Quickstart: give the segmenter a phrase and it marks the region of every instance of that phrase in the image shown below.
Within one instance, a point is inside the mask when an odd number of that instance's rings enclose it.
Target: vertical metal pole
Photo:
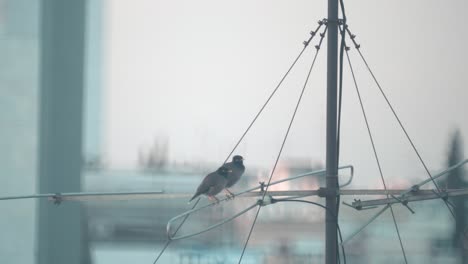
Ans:
[[[38,159],[38,166],[39,174],[38,185],[40,193],[61,192],[79,192],[81,183],[82,149],[82,127],[84,63],[86,0],[41,0],[41,19],[40,108]],[[80,204],[67,203],[57,206],[45,200],[39,200],[38,205],[38,213],[37,264],[53,264],[57,263],[78,264],[90,263],[88,250],[83,243],[86,231],[82,226],[82,213]]]
[[[326,215],[326,241],[325,264],[337,264],[337,221],[336,217],[337,213],[337,173],[338,169],[337,152],[337,69],[338,47],[338,0],[328,0],[328,17],[327,62],[327,113],[326,156],[326,186],[327,190],[326,201],[326,206],[328,209]]]

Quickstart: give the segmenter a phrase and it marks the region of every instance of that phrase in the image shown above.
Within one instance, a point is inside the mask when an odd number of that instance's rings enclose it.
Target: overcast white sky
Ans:
[[[131,167],[136,164],[137,152],[140,147],[151,143],[155,137],[167,137],[170,145],[170,159],[178,161],[221,163],[302,47],[302,42],[316,26],[316,21],[326,16],[326,0],[298,1],[260,0],[256,1],[182,0],[133,0],[129,1],[107,1],[105,29],[104,151],[113,167]],[[349,27],[358,37],[363,52],[431,170],[444,168],[450,132],[459,127],[466,142],[468,137],[467,100],[468,73],[465,63],[468,58],[464,13],[468,8],[468,2],[461,0],[440,1],[436,0],[397,1],[393,0],[364,0],[360,1],[345,1]],[[350,51],[381,159],[384,172],[390,185],[408,181],[414,182],[426,176],[417,159],[354,50]],[[236,153],[244,155],[248,163],[268,167],[272,166],[313,54],[313,47],[305,55]],[[320,54],[283,155],[286,158],[305,158],[325,163],[325,134],[326,48]],[[341,164],[353,164],[356,168],[355,186],[379,186],[380,180],[348,67],[345,66]]]

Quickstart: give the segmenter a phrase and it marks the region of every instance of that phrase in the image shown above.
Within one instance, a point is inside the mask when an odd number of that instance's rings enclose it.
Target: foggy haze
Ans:
[[[171,161],[195,163],[200,162],[221,163],[302,48],[302,42],[327,13],[325,1],[203,1],[108,1],[104,46],[105,88],[103,149],[113,168],[136,167],[138,149],[152,143],[156,137],[169,140],[169,157]],[[465,118],[468,76],[464,63],[468,57],[466,31],[462,19],[468,4],[464,1],[451,1],[451,5],[435,1],[371,1],[347,2],[348,23],[376,76],[431,170],[444,169],[449,137],[456,127],[460,129],[464,138],[468,138],[468,125]],[[353,47],[350,52],[384,171],[390,186],[401,183],[414,182],[427,176]],[[246,164],[270,168],[274,161],[315,50],[311,45],[236,152],[246,157]],[[308,159],[314,162],[325,162],[325,143],[326,43],[325,39],[282,157]],[[345,61],[344,76],[341,164],[353,164],[356,168],[355,186],[381,186],[377,169],[348,66]]]

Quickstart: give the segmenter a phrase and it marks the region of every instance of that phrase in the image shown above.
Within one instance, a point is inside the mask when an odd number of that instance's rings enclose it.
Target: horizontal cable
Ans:
[[[346,238],[343,243],[345,243],[352,239],[354,237],[359,233],[366,227],[376,219],[380,215],[389,208],[389,205],[387,205],[380,210],[358,229]],[[431,179],[427,179],[407,189],[403,192],[402,192],[398,198],[400,199],[404,199],[406,195],[410,193],[416,191],[421,192],[424,190],[419,190],[420,187],[432,181]],[[456,164],[437,174],[431,178],[436,179],[468,163],[468,159],[467,159]],[[388,194],[393,194],[390,189]],[[446,191],[450,191],[452,190],[448,190]]]
[[[147,195],[155,195],[164,194],[164,191],[148,191],[144,192],[80,192],[60,193],[56,193],[36,194],[30,195],[10,196],[0,197],[0,200],[6,200],[29,199],[44,198],[55,199],[68,200],[85,201],[86,198],[101,199],[105,200],[106,198],[131,196],[140,195],[144,196]]]
[[[130,195],[124,200],[144,200],[167,199],[176,199],[189,198],[194,195],[191,193],[167,193],[142,195],[142,194],[135,193],[133,197]],[[273,191],[268,191],[268,195],[284,197],[289,196],[299,196],[303,197],[321,195],[321,189],[315,189],[313,190],[295,190]],[[347,189],[336,191],[340,195],[384,195],[386,194],[384,189]],[[260,191],[250,191],[237,196],[236,198],[248,198],[262,196],[264,192]],[[407,191],[407,189],[388,189],[390,194],[397,195],[401,195]],[[416,193],[421,194],[432,194],[433,189],[429,189],[425,190],[420,190]],[[93,200],[94,197],[86,197],[85,200],[70,200],[76,197],[72,197],[69,201],[84,201],[84,202]],[[123,200],[119,197],[115,197],[119,200]],[[454,189],[454,191],[458,191],[460,189]],[[108,197],[110,202],[112,197]],[[53,201],[53,198],[49,199]],[[75,199],[81,199],[80,197]],[[68,199],[64,199],[65,202]]]
[[[138,200],[176,199],[189,198],[194,195],[190,193],[164,193],[144,194],[148,192],[132,192],[123,197],[106,197],[106,201]],[[274,191],[268,191],[269,195],[281,197],[293,197],[298,198],[310,196],[320,196],[322,191],[318,188],[313,190],[296,190]],[[348,189],[344,190],[338,190],[336,194],[343,195],[349,195],[353,196],[358,195],[385,195],[386,191],[383,189]],[[62,201],[75,201],[84,202],[98,200],[102,195],[97,196],[67,197],[64,192]],[[259,191],[250,191],[242,194],[243,195],[238,195],[238,198],[245,198],[258,197],[263,195],[263,192]],[[399,199],[403,195],[408,194],[408,189],[388,189],[388,193],[392,195],[400,195]],[[417,195],[426,195],[433,194],[434,189],[425,189],[416,191]],[[448,189],[444,192],[458,192],[465,189]],[[55,201],[54,196],[42,196],[39,198],[48,198],[52,201]],[[211,202],[207,207],[213,204]],[[36,195],[34,198],[38,198]]]
[[[408,202],[421,201],[426,200],[437,199],[441,199],[439,198],[445,199],[449,197],[464,196],[468,195],[468,189],[460,189],[442,190],[439,192],[433,188],[432,190],[416,191],[416,193],[411,195],[406,196],[403,198],[394,197],[390,198],[370,200],[366,201],[356,201],[352,203],[352,207],[357,208],[361,208],[378,206],[383,205],[400,203],[404,204]]]
[[[146,191],[142,192],[80,192],[58,193],[35,194],[31,195],[9,196],[0,197],[0,200],[34,199],[41,198],[47,198],[52,201],[58,202],[67,201],[77,201],[82,202],[98,200],[114,201],[129,200],[139,200],[177,198],[189,198],[194,194],[176,193],[167,193],[163,191]],[[273,182],[269,185],[273,185],[309,176],[320,176],[325,175],[326,170],[317,170],[281,180]],[[354,175],[354,167],[351,165],[346,165],[338,168],[341,170],[346,169],[350,169],[350,178],[342,187],[350,184]],[[259,186],[235,194],[235,196],[244,195],[250,196],[246,193],[263,188]],[[229,200],[225,198],[220,201]],[[256,194],[251,196],[257,196]]]
[[[415,200],[421,197],[421,200],[433,199],[437,199],[441,198],[437,195],[436,190],[420,190],[419,187],[430,181],[424,181],[416,185],[418,189],[410,188],[408,193],[408,189],[370,189],[348,190],[339,190],[336,192],[342,195],[400,195],[401,198],[404,194],[412,193],[411,197]],[[252,209],[259,204],[258,202],[253,205],[233,216],[229,218],[212,225],[207,228],[197,232],[190,234],[172,238],[170,232],[172,223],[179,218],[185,217],[205,208],[215,205],[217,203],[211,203],[202,207],[187,211],[169,220],[167,227],[167,232],[169,239],[176,240],[191,237],[206,232],[224,224],[234,219]],[[324,192],[321,189],[317,190],[285,191],[269,191],[268,196],[289,196],[286,200],[295,199],[310,196],[321,196]],[[389,204],[381,210],[365,225],[354,234],[343,241],[342,244],[344,244],[361,231],[387,209],[389,208]],[[450,193],[453,196],[468,195],[468,190],[455,189],[453,190],[446,190],[446,193]],[[467,161],[459,163],[436,175],[433,177],[437,178],[465,164],[468,160]],[[248,192],[243,192],[242,196],[246,197],[263,196],[265,192],[254,192],[250,191]],[[293,178],[299,177],[304,175],[300,175]],[[277,184],[275,182],[269,185]],[[187,198],[191,195],[187,194]],[[284,180],[279,181],[283,182]]]
[[[420,190],[419,188],[428,183],[432,181],[431,179],[427,179],[407,189],[403,192],[398,195],[400,196],[388,200],[395,201],[401,200],[403,201],[410,197],[415,197],[415,194],[422,195],[422,196],[433,195],[435,190]],[[468,163],[468,159],[458,163],[439,173],[433,176],[433,180],[443,176],[448,173]],[[367,206],[376,206],[371,204],[374,200],[368,201],[358,201],[354,203],[352,207],[359,207],[363,208]],[[443,194],[449,192],[456,196],[464,194],[458,194],[466,189],[452,189],[448,190],[441,191]],[[437,194],[439,198],[441,198],[441,194],[439,194],[439,190],[437,190]],[[394,195],[396,193],[388,193]],[[397,202],[390,202],[393,203],[399,203]],[[369,203],[369,205],[365,204]],[[425,199],[420,199],[423,200]]]
[[[56,201],[58,199],[62,201],[75,201],[82,202],[100,200],[112,201],[127,200],[141,200],[164,199],[191,198],[192,193],[168,193],[161,191],[143,192],[81,192],[59,193],[53,193],[26,195],[8,196],[0,197],[0,200],[35,199],[46,198],[52,201]],[[300,190],[296,191],[269,191],[269,194],[276,196],[298,196],[302,197],[318,195],[320,190]],[[339,195],[380,195],[385,194],[385,191],[380,189],[357,189],[351,190],[339,190]],[[393,195],[399,195],[399,199],[428,183],[432,181],[428,179],[406,189],[389,189],[388,192]],[[309,176],[320,176],[325,175],[325,170],[319,170],[317,171],[309,172],[285,179],[273,182],[269,185],[274,185],[285,182]],[[260,185],[235,194],[235,196],[246,197],[255,197],[263,195],[263,192],[253,192],[262,188]],[[456,164],[433,176],[436,179],[468,163],[468,159]],[[339,170],[348,169],[351,171],[350,180],[341,186],[342,187],[349,184],[354,174],[354,169],[352,165],[340,166]],[[429,194],[433,191],[432,190],[419,190],[418,193],[423,194]],[[225,198],[220,201],[229,200]]]

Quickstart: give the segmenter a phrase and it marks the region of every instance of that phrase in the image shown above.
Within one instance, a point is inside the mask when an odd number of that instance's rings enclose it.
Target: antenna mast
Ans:
[[[337,264],[337,207],[338,181],[337,176],[338,172],[337,147],[337,84],[338,40],[338,0],[328,0],[328,28],[327,51],[327,114],[326,137],[326,206],[329,210],[326,210],[326,227],[325,231],[326,241],[325,264]]]

